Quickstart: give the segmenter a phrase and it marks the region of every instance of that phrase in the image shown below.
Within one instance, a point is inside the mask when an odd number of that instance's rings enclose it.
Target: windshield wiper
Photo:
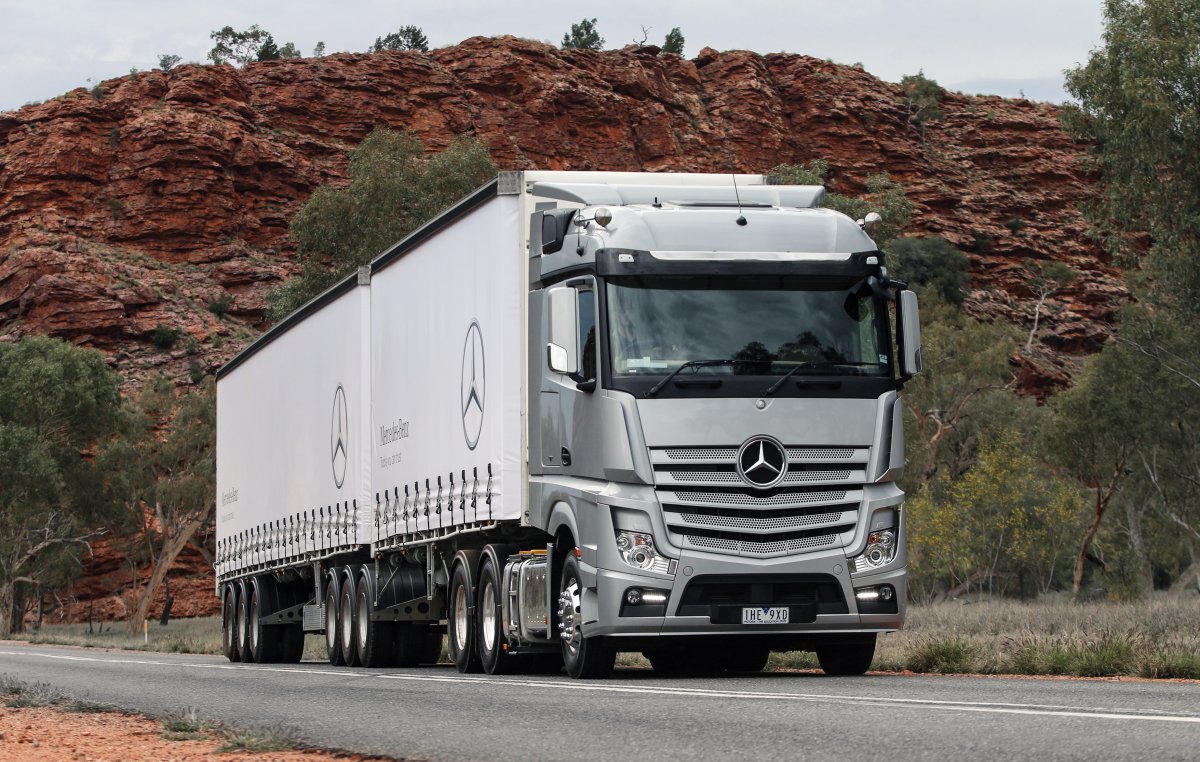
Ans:
[[[800,362],[795,365],[780,378],[763,392],[763,396],[770,396],[776,391],[789,379],[798,371],[804,368],[814,367],[812,362]]]
[[[717,359],[715,360],[695,360],[684,362],[659,382],[646,392],[645,397],[652,397],[679,374],[683,370],[690,368],[725,366],[750,363],[756,361],[748,360],[724,359]]]
[[[774,383],[763,392],[763,396],[770,396],[775,392],[789,379],[801,369],[822,368],[832,368],[845,367],[849,368],[870,367],[878,367],[880,363],[847,361],[839,362],[800,362],[793,367]]]

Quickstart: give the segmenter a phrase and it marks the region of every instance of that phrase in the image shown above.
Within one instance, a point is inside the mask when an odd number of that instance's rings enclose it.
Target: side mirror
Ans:
[[[917,296],[913,291],[906,290],[899,292],[897,301],[899,329],[900,371],[902,376],[906,378],[915,375],[921,371],[923,364],[921,348],[921,337],[918,301]]]
[[[551,370],[558,373],[573,374],[579,371],[577,312],[577,290],[570,287],[561,286],[548,289],[549,325],[548,363]]]

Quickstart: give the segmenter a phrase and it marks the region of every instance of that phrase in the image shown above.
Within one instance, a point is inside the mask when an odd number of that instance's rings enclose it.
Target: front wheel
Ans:
[[[864,674],[869,668],[873,659],[876,642],[876,635],[871,633],[869,640],[833,645],[819,646],[816,650],[817,659],[824,673],[829,676],[855,676]]]
[[[582,619],[581,602],[583,594],[577,560],[573,554],[567,556],[563,566],[557,612],[564,666],[571,677],[584,679],[603,678],[611,674],[615,661],[615,652],[599,637],[584,637],[582,631]]]

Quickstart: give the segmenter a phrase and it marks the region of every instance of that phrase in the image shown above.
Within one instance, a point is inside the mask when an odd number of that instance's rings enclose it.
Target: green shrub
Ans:
[[[232,305],[233,301],[232,295],[226,293],[222,295],[208,304],[208,310],[219,318],[224,318]]]
[[[155,328],[151,336],[152,341],[155,346],[161,349],[169,349],[174,345],[182,333],[181,329],[162,324],[158,324]]]
[[[936,236],[922,238],[900,238],[893,241],[888,250],[890,275],[917,289],[932,288],[947,304],[961,305],[970,286],[969,262],[966,255],[943,238]]]
[[[947,674],[973,672],[978,652],[969,639],[955,636],[943,637],[931,636],[914,645],[906,661],[906,667],[914,672]]]

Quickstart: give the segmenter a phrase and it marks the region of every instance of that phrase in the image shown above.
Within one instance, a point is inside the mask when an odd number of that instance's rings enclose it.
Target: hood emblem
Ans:
[[[774,487],[782,481],[787,474],[788,466],[786,448],[776,439],[764,435],[748,439],[739,449],[737,455],[737,470],[739,475],[747,484],[762,489]]]

